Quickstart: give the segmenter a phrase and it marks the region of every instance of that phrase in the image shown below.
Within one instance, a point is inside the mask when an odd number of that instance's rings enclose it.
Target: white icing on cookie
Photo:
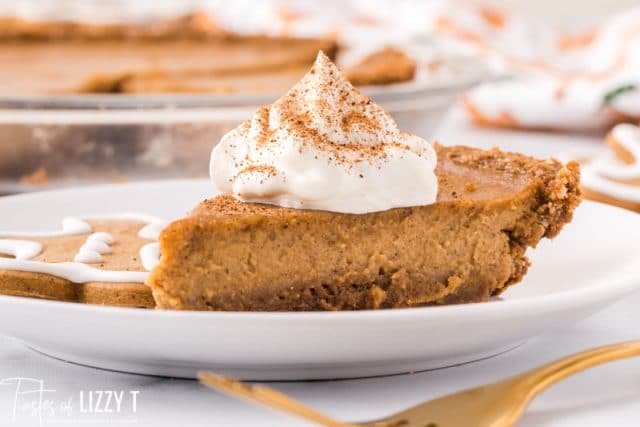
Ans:
[[[618,199],[635,202],[640,202],[640,185],[621,182],[620,181],[640,180],[640,127],[629,124],[619,124],[612,130],[610,136],[627,151],[631,154],[635,161],[630,164],[625,164],[611,152],[593,159],[582,167],[581,178],[582,183],[585,187],[605,195]]]
[[[584,186],[602,194],[618,199],[634,202],[640,202],[640,186],[625,184],[610,180],[597,173],[591,168],[583,167],[581,175],[581,179]]]
[[[90,264],[100,263],[103,259],[101,255],[97,252],[89,250],[79,251],[74,257],[74,261],[79,263]]]
[[[92,230],[91,226],[85,220],[75,217],[68,217],[63,219],[62,224],[62,229],[58,230],[45,232],[46,231],[32,232],[20,232],[0,231],[0,238],[6,238],[17,237],[21,238],[42,237],[46,238],[49,237],[62,237],[82,234],[91,232]]]
[[[132,213],[116,214],[86,216],[82,218],[70,217],[63,220],[61,230],[45,232],[6,232],[0,231],[0,253],[11,255],[16,258],[0,258],[0,269],[4,270],[23,271],[53,275],[77,283],[97,282],[118,283],[144,283],[150,270],[159,262],[159,244],[156,242],[162,229],[169,223],[165,220],[144,214]],[[51,263],[29,260],[42,252],[42,243],[24,240],[2,239],[4,237],[36,238],[41,237],[62,237],[90,233],[94,230],[86,220],[126,220],[147,223],[138,231],[138,236],[144,239],[155,241],[143,246],[139,253],[142,265],[146,271],[120,271],[100,269],[86,264],[102,262],[102,255],[111,252],[110,244],[115,241],[110,233],[98,232],[90,234],[75,256],[73,262],[65,262]]]
[[[110,233],[102,232],[94,232],[96,233],[92,233],[87,239],[87,242],[102,242],[108,245],[114,242],[114,238],[113,237]]]
[[[10,255],[19,260],[26,259],[30,259],[38,255],[43,249],[42,245],[38,242],[23,240],[2,239],[0,242],[0,254]]]
[[[152,222],[147,225],[141,229],[138,233],[139,237],[151,240],[157,240],[159,237],[161,231],[165,228],[168,223],[163,221],[159,222]]]
[[[619,124],[612,129],[610,136],[632,156],[635,162],[628,164],[624,164],[618,160],[609,158],[594,161],[593,165],[599,173],[613,179],[626,180],[631,180],[640,179],[640,127],[630,124]]]
[[[143,267],[148,271],[152,270],[159,262],[160,254],[159,243],[155,242],[143,246],[140,251],[140,256]]]
[[[78,252],[74,257],[74,261],[84,263],[98,263],[104,260],[103,259],[102,254],[111,253],[111,249],[108,244],[114,241],[112,234],[101,232],[97,232],[88,236],[85,243],[80,248]]]
[[[148,275],[148,272],[103,270],[86,264],[75,262],[68,262],[50,263],[35,261],[24,260],[4,259],[0,258],[0,269],[48,274],[68,280],[75,283],[101,282],[112,283],[144,283]]]

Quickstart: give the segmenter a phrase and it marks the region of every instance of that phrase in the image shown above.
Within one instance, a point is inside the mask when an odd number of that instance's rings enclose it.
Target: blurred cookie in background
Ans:
[[[582,160],[582,168],[581,179],[583,191],[586,198],[618,206],[640,212],[640,127],[632,124],[619,124],[608,133],[606,140],[609,150]]]

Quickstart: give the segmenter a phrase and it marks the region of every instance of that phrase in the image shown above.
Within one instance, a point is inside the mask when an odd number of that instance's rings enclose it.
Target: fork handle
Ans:
[[[613,361],[636,356],[640,356],[640,340],[635,340],[601,347],[575,354],[553,362],[530,371],[523,374],[518,378],[524,384],[528,385],[531,398],[550,386],[563,379],[569,376],[595,366]]]

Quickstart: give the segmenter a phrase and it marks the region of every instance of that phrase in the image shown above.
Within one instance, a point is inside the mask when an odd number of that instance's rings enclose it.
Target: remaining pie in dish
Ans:
[[[170,20],[153,22],[146,25],[86,24],[71,22],[33,22],[8,18],[0,19],[0,94],[7,96],[95,93],[169,93],[173,92],[254,94],[285,90],[298,80],[313,62],[319,49],[333,57],[339,48],[334,40],[318,38],[270,37],[262,35],[242,35],[229,32],[219,27],[203,12]]]
[[[518,154],[461,147],[436,147],[438,162],[436,173],[439,183],[437,202],[426,206],[400,208],[358,215],[321,211],[292,209],[268,205],[241,202],[226,194],[203,202],[186,218],[172,223],[160,236],[161,261],[148,280],[158,307],[168,309],[277,311],[284,310],[345,310],[404,307],[485,301],[523,278],[530,264],[524,252],[545,237],[553,238],[570,219],[580,200],[578,164],[572,162],[566,165],[552,160],[538,160]]]
[[[173,19],[136,25],[112,24],[87,24],[72,22],[33,22],[11,18],[0,18],[0,92],[4,95],[28,95],[100,93],[126,93],[145,94],[162,93],[251,94],[277,93],[288,89],[307,71],[320,49],[333,59],[338,53],[338,45],[334,39],[325,38],[270,37],[263,35],[243,35],[230,32],[218,26],[206,13],[199,12]],[[356,85],[379,85],[413,80],[416,64],[405,53],[396,49],[388,48],[369,56],[348,71]]]
[[[352,84],[357,86],[374,85],[382,85],[386,84],[410,81],[414,78],[416,71],[416,65],[415,61],[402,51],[392,47],[388,47],[370,54],[360,62],[345,72],[347,78]]]

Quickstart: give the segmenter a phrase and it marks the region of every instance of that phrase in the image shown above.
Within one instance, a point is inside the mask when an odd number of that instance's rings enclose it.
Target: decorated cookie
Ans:
[[[149,272],[159,260],[157,237],[166,223],[162,220],[144,215],[134,214],[122,214],[81,218],[71,217],[64,219],[61,229],[47,232],[0,232],[0,294],[85,303],[150,308],[155,306],[150,290],[144,283]]]
[[[614,127],[607,136],[606,141],[611,150],[599,156],[595,156],[584,162],[582,169],[582,184],[585,196],[590,199],[615,205],[640,212],[640,127],[630,124],[621,124]]]

